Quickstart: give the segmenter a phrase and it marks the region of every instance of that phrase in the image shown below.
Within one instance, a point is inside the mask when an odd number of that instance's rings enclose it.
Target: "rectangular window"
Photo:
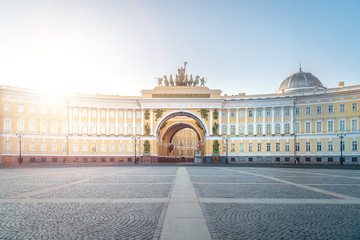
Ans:
[[[290,116],[290,109],[289,108],[285,108],[285,116]]]
[[[358,149],[358,142],[356,141],[352,141],[352,151],[357,151]]]
[[[31,152],[35,152],[36,148],[36,143],[35,142],[31,142],[30,145],[30,150]]]
[[[10,132],[11,130],[11,119],[4,119],[4,131],[6,132]]]
[[[328,122],[327,127],[328,127],[327,131],[330,133],[332,133],[334,130],[334,121],[332,120],[328,120],[327,124]]]
[[[240,110],[240,118],[244,118],[244,110]]]
[[[128,144],[127,145],[127,151],[128,153],[132,153],[132,144],[130,143]]]
[[[300,151],[300,144],[298,141],[295,145],[295,151],[298,151],[296,152]]]
[[[306,162],[310,162],[311,160],[311,158],[310,157],[306,157],[305,160]]]
[[[310,107],[306,107],[306,115],[310,115],[311,113],[311,108]]]
[[[357,157],[352,157],[352,162],[357,162]]]
[[[73,150],[74,152],[78,152],[79,150],[79,146],[77,142],[74,142],[73,145]]]
[[[230,152],[231,150],[231,152],[235,152],[235,143],[232,143],[231,146]]]
[[[340,151],[343,150],[341,151],[345,151],[345,141],[341,141],[343,142],[339,142],[339,147]]]
[[[317,108],[317,114],[321,114],[322,112],[322,107],[321,106],[317,106],[316,110]]]
[[[340,112],[345,112],[345,104],[340,104]]]
[[[104,143],[102,143],[100,147],[101,147],[100,150],[101,148],[101,153],[105,153],[106,151],[106,144]]]
[[[46,152],[47,150],[47,146],[46,142],[42,142],[41,145],[41,152]]]
[[[123,118],[124,116],[124,112],[123,111],[119,111],[119,118]]]
[[[6,142],[5,140],[4,148],[5,153],[6,152],[10,152],[11,150],[11,142],[7,140]]]
[[[344,119],[340,119],[339,122],[339,131],[343,132],[346,131],[345,122],[345,120]]]
[[[358,120],[356,119],[352,119],[351,122],[351,131],[356,132],[358,129]]]
[[[119,143],[118,150],[119,153],[123,153],[124,151],[124,144],[123,143]]]
[[[23,104],[19,104],[18,107],[18,113],[22,113],[20,114],[24,113],[24,105]]]
[[[36,120],[34,119],[30,119],[29,122],[29,133],[31,134],[35,134],[36,132]]]
[[[51,133],[53,134],[57,134],[58,132],[58,121],[56,120],[52,120],[51,123]]]
[[[248,152],[252,152],[253,148],[253,144],[251,143],[249,143],[248,148]]]
[[[266,133],[269,134],[271,133],[271,125],[272,124],[268,123],[266,125]]]
[[[334,142],[330,141],[328,143],[328,152],[332,152],[333,150],[333,143]]]
[[[300,123],[299,122],[295,122],[294,129],[295,127],[294,131],[295,129],[295,133],[300,133]]]
[[[322,133],[322,122],[318,121],[316,123],[316,132],[318,133]]]
[[[317,145],[316,150],[319,152],[323,151],[322,150],[322,146],[321,142],[317,142],[317,143],[316,147]]]
[[[52,142],[51,147],[52,152],[57,152],[57,143],[56,142]]]
[[[268,142],[266,146],[267,153],[268,152],[272,151],[271,150],[271,143]]]
[[[280,148],[281,146],[279,142],[277,142],[276,145],[276,151],[279,152],[280,150]]]
[[[295,108],[295,116],[299,116],[300,114],[300,110],[297,106],[297,108]]]
[[[286,142],[285,145],[285,152],[289,152],[290,150],[290,146],[289,142]]]
[[[106,117],[106,113],[104,109],[102,109],[101,112],[101,118],[105,118]]]
[[[67,144],[65,141],[62,146],[62,150],[64,154],[65,153],[67,152]]]
[[[67,134],[68,132],[68,122],[66,121],[62,121],[62,134]]]
[[[82,151],[83,153],[87,153],[88,151],[88,144],[87,143],[83,143],[82,146]]]
[[[253,110],[249,110],[248,113],[248,115],[250,118],[253,117]]]
[[[262,110],[257,110],[257,117],[260,117],[258,118],[262,117]]]
[[[11,108],[9,103],[5,103],[4,106],[4,112],[10,112]]]
[[[40,123],[40,133],[42,134],[46,134],[47,132],[47,121],[45,120],[41,120]]]
[[[222,111],[222,117],[223,119],[227,117],[226,115],[226,111]]]
[[[232,111],[230,112],[231,118],[235,118],[235,111]]]
[[[36,107],[32,105],[29,107],[29,113],[31,114],[35,114],[36,112]]]
[[[114,143],[110,143],[109,149],[110,153],[115,153],[115,147]]]
[[[271,109],[266,109],[266,117],[271,117]]]
[[[311,131],[311,122],[306,122],[305,125],[305,131],[306,133],[310,133]]]
[[[319,157],[317,157],[316,160],[317,162],[321,162],[321,158]]]
[[[18,132],[22,132],[23,133],[25,129],[25,120],[23,119],[18,119],[17,124],[17,130]]]
[[[280,123],[276,123],[275,128],[276,133],[279,134],[280,134],[280,130],[281,126]]]
[[[261,143],[257,143],[257,151],[260,152],[262,151],[262,144]]]
[[[141,118],[141,112],[140,111],[136,111],[136,118],[139,119]]]
[[[358,111],[358,104],[356,103],[352,103],[352,111]]]
[[[306,142],[306,146],[305,151],[310,152],[311,150],[311,146],[310,142]]]
[[[275,110],[275,116],[278,117],[280,116],[280,110],[281,109],[277,108]]]
[[[333,162],[333,157],[328,157],[328,162]]]
[[[244,143],[240,143],[239,147],[239,151],[242,152],[244,152]]]
[[[329,105],[328,108],[328,113],[333,113],[334,112],[333,105]]]

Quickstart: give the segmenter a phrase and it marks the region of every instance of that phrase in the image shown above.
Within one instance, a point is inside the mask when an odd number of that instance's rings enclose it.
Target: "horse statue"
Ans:
[[[170,85],[173,86],[174,86],[174,81],[172,77],[172,75],[170,75],[170,79],[169,82],[170,80]]]
[[[157,78],[157,80],[158,86],[162,86],[162,82],[163,78]]]
[[[195,80],[193,84],[193,86],[198,86],[199,85],[199,81],[200,77],[197,75],[195,78]]]
[[[192,75],[190,75],[190,80],[188,82],[188,86],[192,86],[194,81],[192,77]]]
[[[200,79],[201,83],[201,86],[204,87],[206,82],[205,78],[204,77]]]
[[[165,86],[169,87],[167,86],[169,86],[169,82],[166,75],[163,77]]]

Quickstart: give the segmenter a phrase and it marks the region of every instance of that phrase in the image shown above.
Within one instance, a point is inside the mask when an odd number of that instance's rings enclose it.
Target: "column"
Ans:
[[[281,109],[281,134],[283,135],[285,132],[285,125],[284,127],[285,121],[284,106],[282,106]]]
[[[275,133],[275,109],[276,108],[272,107],[272,135],[276,134]]]
[[[294,134],[294,119],[293,106],[291,106],[290,109],[291,122],[290,125],[291,123],[290,129],[290,133],[293,134]]]
[[[69,134],[72,134],[72,129],[73,131],[72,126],[72,107],[69,107],[69,114],[68,112],[69,116],[69,125],[68,123]]]
[[[153,109],[150,109],[150,134],[152,137],[153,133]]]
[[[141,109],[141,134],[143,137],[144,133],[144,109]]]
[[[227,135],[231,135],[230,128],[230,109],[227,109]]]
[[[91,109],[89,106],[88,111],[88,135],[91,135],[92,124],[91,123],[91,116],[92,118],[91,113]]]
[[[239,110],[237,107],[236,112],[236,124],[235,122],[236,126],[235,127],[236,135],[239,135]]]
[[[219,134],[221,137],[222,133],[222,112],[220,108],[219,110]]]
[[[136,117],[135,119],[136,115],[136,109],[134,109],[132,110],[133,114],[133,135],[136,135]]]
[[[266,135],[266,108],[263,108],[262,112],[263,110],[263,135]]]
[[[107,108],[106,111],[106,135],[109,135],[110,134],[109,129],[109,108]]]
[[[212,137],[213,133],[213,109],[210,109],[210,134]]]
[[[80,106],[78,110],[79,114],[79,118],[78,133],[81,134],[82,134],[82,118],[81,117],[82,113],[82,109]]]
[[[117,108],[115,108],[115,135],[118,136],[119,125],[118,127],[119,124],[118,123],[118,113],[119,109]]]
[[[254,108],[254,135],[257,135],[257,108]]]
[[[127,133],[127,109],[124,109],[124,134],[126,137]]]
[[[244,135],[247,136],[248,134],[248,110],[247,112],[248,108],[244,108],[245,124],[244,122],[245,127],[244,125],[245,129],[244,130]]]
[[[97,108],[97,135],[100,135],[100,108]]]

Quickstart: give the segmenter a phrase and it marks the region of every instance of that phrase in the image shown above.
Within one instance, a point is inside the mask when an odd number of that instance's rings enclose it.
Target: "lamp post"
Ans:
[[[346,133],[338,133],[337,135],[340,139],[340,152],[341,154],[340,159],[340,165],[343,165],[343,139],[346,135]]]
[[[137,158],[136,154],[137,152],[137,140],[141,139],[140,138],[139,136],[133,135],[132,138],[134,140],[135,144],[135,157],[134,164],[138,163],[135,161],[137,161],[136,157]]]
[[[230,135],[225,135],[224,137],[223,135],[223,140],[227,141],[226,142],[226,161],[225,161],[227,165],[228,163],[228,142],[230,138]]]
[[[180,161],[182,161],[183,155],[183,145],[181,141],[180,145],[181,151],[181,155],[180,153],[181,156]]]
[[[21,145],[22,141],[22,137],[24,136],[24,133],[21,132],[17,132],[16,135],[18,136],[19,140],[19,158],[18,160],[19,164],[22,164],[23,160],[22,159],[22,154],[21,156],[22,152],[21,146],[22,144]]]

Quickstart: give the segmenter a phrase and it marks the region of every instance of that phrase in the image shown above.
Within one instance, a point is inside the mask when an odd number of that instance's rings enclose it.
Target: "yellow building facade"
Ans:
[[[191,161],[194,149],[200,151],[204,163],[226,162],[226,155],[229,163],[276,164],[339,164],[341,158],[345,164],[359,164],[359,146],[360,136],[359,131],[360,85],[346,86],[342,83],[333,88],[325,88],[319,80],[310,73],[300,71],[291,75],[281,83],[279,90],[274,94],[251,95],[241,94],[234,96],[223,95],[221,90],[206,88],[204,79],[185,74],[185,67],[178,70],[175,80],[171,77],[158,78],[158,85],[153,89],[141,91],[141,96],[128,97],[120,96],[72,94],[64,96],[54,96],[34,90],[0,86],[1,140],[0,138],[1,160],[3,164],[19,162],[20,153],[24,162],[69,163],[134,163],[135,154],[138,162],[148,163],[169,162],[179,162],[174,146],[175,137],[185,130],[192,131],[195,144],[191,145],[192,154],[182,154],[180,161]]]

